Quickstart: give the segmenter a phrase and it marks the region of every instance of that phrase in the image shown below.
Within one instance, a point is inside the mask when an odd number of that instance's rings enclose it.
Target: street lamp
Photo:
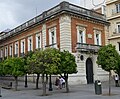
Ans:
[[[25,76],[25,87],[28,87],[27,82],[27,73]]]
[[[52,91],[53,90],[52,86],[51,75],[49,75],[49,91]]]
[[[1,92],[1,85],[0,88],[0,97],[2,97]]]

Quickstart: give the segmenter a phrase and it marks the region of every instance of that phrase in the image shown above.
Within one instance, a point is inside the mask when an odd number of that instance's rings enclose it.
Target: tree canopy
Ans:
[[[99,65],[101,65],[102,69],[106,70],[107,71],[114,70],[118,69],[119,65],[119,55],[115,48],[116,47],[110,44],[106,46],[104,46],[101,48],[100,49],[98,52],[98,56],[97,63]]]
[[[75,56],[73,55],[68,51],[65,51],[61,52],[61,63],[59,67],[59,72],[67,74],[77,73],[77,66],[75,60]]]
[[[103,70],[104,68],[104,70],[109,72],[109,96],[111,93],[111,85],[110,87],[111,83],[110,85],[111,78],[110,80],[111,74],[111,70],[118,70],[119,69],[120,57],[118,53],[115,48],[116,47],[110,44],[109,45],[101,47],[99,51],[98,52],[98,56],[97,63],[99,66],[100,64]]]
[[[59,50],[51,48],[47,48],[43,51],[44,50],[36,50],[32,56],[33,57],[28,57],[27,62],[27,64],[29,64],[28,70],[32,72],[30,73],[34,73],[39,74],[37,73],[42,74],[53,74],[57,72],[57,70],[58,66],[56,66],[60,64],[60,55]]]
[[[0,76],[4,75],[3,68],[3,62],[1,60],[0,65]]]

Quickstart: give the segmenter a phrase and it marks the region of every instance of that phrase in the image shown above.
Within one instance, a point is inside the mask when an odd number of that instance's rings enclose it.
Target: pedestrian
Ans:
[[[55,85],[57,88],[58,90],[59,86],[60,80],[57,78],[56,77]]]
[[[116,74],[114,80],[115,78],[115,86],[118,87],[119,85],[118,80],[119,82],[119,78],[118,74]]]
[[[60,82],[59,86],[61,90],[63,88],[65,87],[65,80],[61,77],[59,77]]]

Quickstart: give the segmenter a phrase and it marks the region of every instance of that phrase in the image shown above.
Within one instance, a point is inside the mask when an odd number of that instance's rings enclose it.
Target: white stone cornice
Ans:
[[[64,16],[61,16],[59,22],[60,20],[60,23],[66,22],[69,23],[71,22],[71,17],[66,15],[62,15]]]

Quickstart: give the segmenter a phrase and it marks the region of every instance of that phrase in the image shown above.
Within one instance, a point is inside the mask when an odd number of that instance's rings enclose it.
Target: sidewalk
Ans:
[[[111,91],[112,95],[113,94],[112,96],[108,96],[106,95],[108,92],[108,82],[106,82],[102,83],[102,93],[104,94],[100,95],[95,95],[94,88],[94,84],[84,85],[71,85],[70,88],[70,93],[65,93],[65,89],[57,90],[54,85],[53,87],[53,91],[48,91],[48,88],[47,91],[48,96],[41,96],[42,93],[41,84],[39,86],[40,89],[35,90],[35,83],[30,83],[29,81],[28,86],[28,88],[24,88],[24,82],[19,82],[18,90],[20,91],[15,91],[12,89],[3,89],[2,87],[2,97],[0,97],[0,99],[28,99],[26,98],[31,99],[115,99],[113,98],[118,99],[120,99],[120,87],[114,87],[114,83],[112,83],[111,88],[112,93]],[[14,87],[14,84],[13,85]]]

